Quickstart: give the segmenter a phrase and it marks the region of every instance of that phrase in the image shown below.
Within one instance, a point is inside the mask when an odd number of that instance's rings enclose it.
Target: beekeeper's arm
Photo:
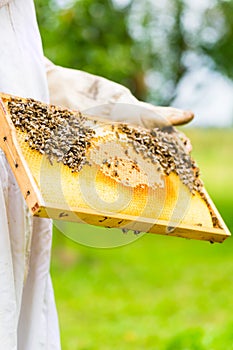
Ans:
[[[193,112],[184,111],[170,107],[159,107],[137,100],[128,89],[121,85],[113,82],[104,78],[81,71],[62,67],[54,65],[52,62],[45,58],[50,97],[50,102],[59,105],[72,109],[77,109],[95,114],[116,121],[123,121],[143,126],[149,128],[153,128],[157,126],[172,124],[173,125],[178,125],[187,123],[193,119]],[[137,113],[130,108],[124,104],[137,105]],[[124,105],[119,109],[120,104]]]

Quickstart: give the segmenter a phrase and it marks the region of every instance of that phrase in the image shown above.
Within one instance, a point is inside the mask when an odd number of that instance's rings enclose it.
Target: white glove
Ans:
[[[193,113],[169,107],[158,107],[138,100],[133,96],[129,90],[121,85],[101,77],[77,70],[55,66],[52,62],[45,58],[50,97],[50,102],[67,108],[79,110],[90,114],[94,114],[115,121],[126,122],[143,126],[150,129],[170,124],[175,125],[185,124],[193,119]]]

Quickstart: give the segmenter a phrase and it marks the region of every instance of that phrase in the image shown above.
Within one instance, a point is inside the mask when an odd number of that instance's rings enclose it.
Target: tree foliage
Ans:
[[[201,42],[200,45],[204,53],[209,56],[212,60],[214,64],[216,70],[218,70],[233,80],[233,51],[232,47],[233,43],[233,22],[232,18],[233,10],[233,1],[226,0],[224,1],[219,1],[213,6],[209,8],[205,11]]]
[[[59,7],[57,3],[50,0],[40,0],[36,2],[40,29],[44,44],[45,54],[52,60],[58,64],[82,70],[99,75],[103,76],[126,85],[130,87],[136,94],[139,87],[135,86],[140,75],[140,71],[138,55],[135,56],[131,53],[135,42],[129,33],[127,22],[130,9],[130,4],[123,9],[115,7],[111,0],[81,0],[73,2],[72,6],[64,7],[66,8]]]
[[[166,0],[162,1],[148,0],[129,0],[122,3],[117,0],[74,0],[70,2],[65,0],[36,0],[36,4],[38,19],[46,55],[57,64],[71,67],[106,77],[129,87],[138,98],[150,100],[155,103],[168,104],[176,97],[176,87],[187,72],[191,70],[198,62],[218,71],[233,79],[233,52],[231,45],[233,38],[233,23],[231,16],[233,9],[233,0],[227,0],[196,2],[189,0]]]

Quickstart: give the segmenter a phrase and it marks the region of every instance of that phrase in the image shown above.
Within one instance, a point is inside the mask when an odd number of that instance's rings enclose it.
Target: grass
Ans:
[[[54,238],[51,270],[59,315],[63,350],[129,350],[133,349],[174,350],[233,350],[233,303],[232,299],[233,289],[233,269],[232,240],[228,239],[225,243],[212,245],[208,243],[147,234],[130,245],[113,249],[95,249],[79,245],[69,240],[54,229]],[[233,177],[232,148],[233,130],[190,130],[185,131],[190,137],[194,146],[194,154],[202,170],[202,176],[211,195],[229,227],[233,232],[233,198],[232,181]]]

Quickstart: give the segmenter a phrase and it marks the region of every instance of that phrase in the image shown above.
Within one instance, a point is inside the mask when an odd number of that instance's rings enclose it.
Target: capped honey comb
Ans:
[[[208,240],[212,242],[221,242],[230,234],[204,188],[199,176],[199,169],[186,150],[179,133],[169,128],[149,130],[125,124],[109,122],[73,111],[39,102],[31,99],[25,99],[0,93],[0,116],[1,120],[0,145],[4,151],[25,199],[33,215],[62,220],[86,223],[100,226],[121,228],[124,232],[131,228],[135,233],[144,232],[157,233],[194,239]]]

